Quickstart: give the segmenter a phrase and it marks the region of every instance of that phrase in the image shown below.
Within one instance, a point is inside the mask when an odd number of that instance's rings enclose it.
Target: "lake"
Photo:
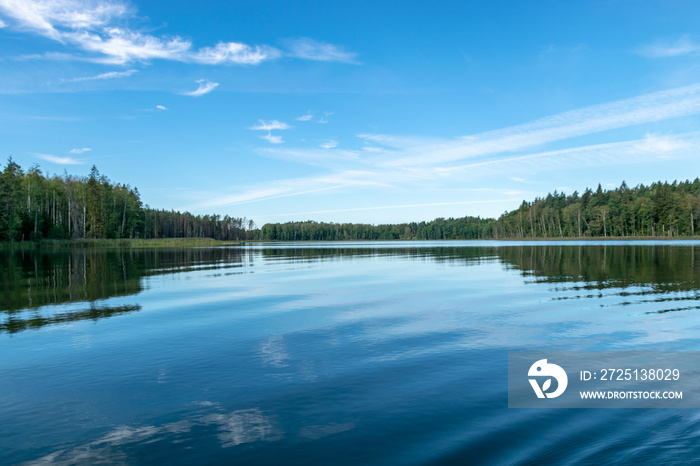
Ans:
[[[0,252],[0,463],[5,464],[367,464],[689,464],[700,460],[700,412],[687,409],[508,409],[508,350],[588,351],[641,350],[700,351],[700,241],[651,242],[453,242],[263,243],[238,247],[169,249],[85,249]]]

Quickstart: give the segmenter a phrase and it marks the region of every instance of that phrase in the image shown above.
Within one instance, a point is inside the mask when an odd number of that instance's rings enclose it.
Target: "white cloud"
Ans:
[[[272,183],[248,187],[243,192],[231,195],[223,195],[209,196],[199,204],[183,207],[179,210],[206,209],[257,202],[265,200],[322,192],[350,186],[387,186],[384,182],[368,180],[370,173],[366,173],[354,171],[349,171],[322,176],[281,180]]]
[[[122,3],[105,1],[98,1],[88,2],[77,0],[55,0],[51,1],[39,0],[0,0],[0,9],[17,21],[22,28],[32,30],[55,40],[62,40],[64,32],[59,29],[76,30],[97,28],[108,24],[113,17],[125,16],[128,12],[126,5]]]
[[[463,201],[440,202],[432,203],[424,203],[397,205],[374,206],[351,208],[339,209],[323,210],[278,214],[264,215],[259,217],[261,218],[285,215],[295,216],[298,215],[308,215],[329,213],[352,212],[357,212],[379,210],[410,209],[421,207],[452,206],[461,205],[487,204],[494,203],[501,203],[505,201],[518,201],[519,199],[515,198],[511,199],[479,200]]]
[[[643,46],[637,51],[642,55],[654,58],[662,58],[693,54],[700,51],[700,43],[696,42],[688,35],[684,35],[672,42],[666,41],[660,41],[653,44]]]
[[[233,195],[217,197],[217,201],[203,199],[198,208],[210,209],[227,205],[265,201],[273,198],[295,196],[343,188],[372,187],[404,187],[442,185],[446,182],[459,183],[488,176],[496,176],[501,179],[510,177],[513,181],[532,183],[523,178],[523,174],[552,170],[588,167],[625,166],[643,163],[658,163],[659,159],[672,157],[690,160],[700,147],[700,132],[662,136],[649,134],[640,139],[571,147],[562,149],[525,152],[539,146],[617,128],[623,128],[700,113],[700,84],[696,84],[570,111],[519,125],[453,139],[442,139],[426,137],[404,137],[384,135],[359,135],[360,140],[373,144],[353,150],[337,150],[285,148],[264,148],[259,154],[309,165],[328,172],[319,176],[295,179],[284,179],[245,188]],[[275,125],[261,120],[260,130]],[[370,151],[365,148],[379,149]]]
[[[52,155],[48,154],[34,153],[37,158],[44,160],[48,162],[60,165],[73,165],[82,164],[83,162],[74,159],[70,157],[59,157]]]
[[[0,11],[15,20],[18,29],[35,33],[66,45],[71,45],[83,52],[88,52],[89,56],[74,56],[70,54],[34,54],[30,58],[53,58],[85,60],[101,63],[123,64],[135,61],[147,62],[154,59],[173,60],[185,62],[215,65],[222,64],[255,65],[284,56],[281,51],[268,45],[250,45],[238,42],[220,42],[211,47],[204,47],[194,50],[191,42],[176,35],[157,36],[140,32],[124,26],[128,20],[136,15],[136,11],[126,1],[112,0],[0,0]],[[337,46],[307,39],[291,42],[289,56],[309,60],[334,61],[354,63],[355,54],[348,52]],[[1,20],[0,27],[7,26]]]
[[[256,131],[268,131],[267,135],[260,137],[266,140],[272,144],[278,144],[285,143],[281,136],[271,134],[271,131],[276,130],[286,130],[291,128],[287,123],[281,122],[277,120],[273,120],[267,121],[260,119],[258,125],[253,126],[248,128],[248,129]]]
[[[345,157],[345,169],[341,166],[333,168],[331,173],[312,177],[284,179],[243,188],[241,192],[231,195],[211,194],[197,205],[183,206],[181,210],[212,209],[228,206],[259,202],[279,198],[311,194],[344,188],[393,188],[419,185],[423,188],[435,180],[441,182],[451,180],[463,183],[465,179],[494,173],[501,179],[505,177],[518,180],[518,174],[534,169],[539,171],[567,167],[601,166],[638,164],[658,158],[657,153],[640,153],[639,147],[645,140],[628,141],[582,146],[559,150],[531,153],[476,161],[462,165],[445,167],[438,164],[431,166],[414,166],[399,168],[374,165],[359,156],[362,151],[357,151],[354,157]],[[396,205],[308,212],[308,214],[357,211],[438,205],[448,205],[452,203]],[[687,142],[680,154],[690,158],[700,146],[700,132],[678,135]],[[500,194],[509,198],[495,200],[465,201],[453,201],[453,205],[510,202],[522,200],[510,197],[523,195],[523,191],[501,190]],[[296,161],[304,158],[304,152],[297,149],[266,149],[270,151],[288,152]],[[325,159],[313,156],[313,150],[307,150],[311,166]],[[301,215],[307,212],[284,213],[284,215]],[[332,159],[333,164],[339,159]]]
[[[0,28],[3,28],[7,27],[6,23],[0,19]]]
[[[656,153],[664,153],[673,152],[689,148],[692,145],[685,141],[681,140],[676,137],[650,134],[646,134],[644,140],[637,144],[636,148],[642,151]]]
[[[252,47],[246,44],[234,42],[220,42],[214,47],[206,47],[199,50],[191,55],[191,60],[198,63],[207,64],[217,64],[226,63],[256,65],[264,61],[276,58],[280,56],[279,50],[268,46],[258,46]]]
[[[186,61],[186,53],[191,47],[191,42],[184,40],[177,36],[169,37],[157,37],[119,28],[106,28],[99,34],[83,31],[64,33],[64,39],[76,44],[81,48],[87,51],[105,55],[105,58],[93,61],[109,64],[122,64],[137,61],[148,61],[152,59],[164,59]]]
[[[262,120],[258,120],[259,124],[247,129],[254,130],[262,130],[266,131],[277,130],[286,130],[291,128],[288,124],[275,120],[266,121]]]
[[[307,112],[307,114],[301,116],[295,119],[298,121],[302,121],[303,122],[311,120],[313,118],[313,114],[311,112]]]
[[[95,62],[95,58],[82,57],[74,55],[68,53],[54,52],[47,52],[41,53],[19,55],[12,58],[17,61],[40,60],[63,61],[74,61],[91,62]]]
[[[95,80],[101,80],[114,79],[119,78],[128,77],[138,72],[137,70],[132,69],[127,71],[119,72],[116,71],[104,73],[98,75],[86,77],[74,78],[66,81],[77,82]]]
[[[71,44],[84,51],[97,53],[98,57],[90,57],[94,62],[121,64],[137,60],[144,61],[157,58],[164,59],[186,60],[185,54],[191,47],[191,43],[178,37],[157,37],[123,28],[110,26],[114,19],[122,21],[135,13],[125,3],[103,0],[84,1],[78,0],[0,0],[0,10],[15,19],[21,29],[28,30],[57,41],[63,44]]]
[[[356,60],[356,54],[345,50],[341,47],[332,44],[321,42],[308,38],[302,38],[289,42],[289,52],[292,57],[317,61],[330,61],[354,64],[359,64]]]
[[[81,154],[93,150],[90,148],[74,148],[70,150],[70,153],[75,154]]]
[[[330,140],[320,145],[320,147],[326,149],[330,149],[334,148],[338,146],[338,142],[334,140]]]
[[[219,84],[219,83],[212,82],[206,79],[201,79],[196,81],[199,85],[197,89],[193,91],[187,92],[183,92],[180,94],[187,96],[198,97],[202,95],[206,94],[214,90]]]
[[[676,135],[673,143],[665,143],[649,142],[648,136],[643,139],[580,146],[557,150],[528,153],[507,157],[492,157],[456,166],[443,167],[445,166],[421,167],[422,174],[429,177],[442,175],[456,177],[477,173],[490,173],[505,176],[509,170],[514,174],[526,171],[533,173],[551,169],[614,166],[630,166],[675,157],[692,158],[700,147],[700,131]]]
[[[266,134],[268,135],[262,136],[262,139],[264,139],[268,141],[273,144],[279,144],[284,143],[281,136],[272,135],[271,133]]]
[[[144,112],[160,112],[166,111],[170,110],[166,107],[162,105],[156,105],[155,107],[140,109],[137,111]]]
[[[386,161],[387,165],[395,167],[441,163],[526,149],[543,144],[589,134],[700,113],[700,84],[687,86],[608,103],[582,108],[523,124],[464,137],[453,140],[440,140],[422,144],[414,139],[393,137],[381,135],[364,135],[366,139],[395,147],[401,156]]]

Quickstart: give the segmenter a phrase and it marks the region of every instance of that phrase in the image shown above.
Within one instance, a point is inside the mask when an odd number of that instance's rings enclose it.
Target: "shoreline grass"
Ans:
[[[64,240],[47,239],[38,241],[32,241],[0,242],[0,250],[27,249],[55,249],[78,248],[164,248],[171,247],[175,248],[184,247],[203,247],[236,246],[240,245],[242,241],[222,241],[209,238],[166,238],[164,239],[86,239]]]

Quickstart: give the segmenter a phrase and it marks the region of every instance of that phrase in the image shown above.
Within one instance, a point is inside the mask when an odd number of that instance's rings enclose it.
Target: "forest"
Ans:
[[[551,238],[604,237],[665,237],[694,236],[700,213],[700,178],[693,181],[675,182],[657,182],[647,186],[641,184],[631,188],[623,181],[620,187],[612,190],[603,190],[599,184],[595,191],[587,189],[581,194],[575,192],[571,195],[555,192],[531,202],[523,201],[518,209],[503,213],[498,219],[473,217],[449,218],[439,218],[429,222],[417,222],[379,225],[320,223],[311,221],[264,225],[256,234],[257,239],[268,241],[323,240],[407,240]]]
[[[0,175],[0,241],[26,241],[48,239],[79,239],[102,238],[109,239],[132,238],[211,238],[221,240],[240,240],[247,236],[247,230],[255,225],[243,218],[214,215],[201,216],[173,211],[152,209],[148,205],[144,206],[137,188],[112,182],[94,166],[87,177],[45,175],[36,164],[25,171],[10,158]]]
[[[0,241],[29,241],[45,239],[200,238],[223,240],[300,241],[375,240],[509,239],[528,238],[640,237],[664,237],[695,236],[700,214],[700,180],[676,182],[658,182],[630,187],[623,181],[620,187],[611,190],[595,189],[569,195],[556,191],[530,202],[524,200],[517,209],[504,213],[498,218],[461,217],[399,224],[380,224],[326,223],[310,221],[267,224],[257,230],[252,220],[224,215],[196,215],[186,212],[153,209],[143,204],[138,189],[111,181],[93,166],[88,176],[44,175],[36,164],[25,171],[10,158],[0,175]]]

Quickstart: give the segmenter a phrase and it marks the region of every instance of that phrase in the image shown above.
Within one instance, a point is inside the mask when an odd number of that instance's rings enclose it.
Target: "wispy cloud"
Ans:
[[[7,27],[6,23],[0,19],[0,28],[3,28]]]
[[[33,155],[40,159],[44,160],[48,162],[60,165],[76,165],[84,163],[70,157],[60,157],[49,154],[33,153]]]
[[[373,206],[350,208],[340,209],[320,210],[279,214],[263,215],[259,218],[272,217],[276,217],[284,215],[294,216],[303,215],[309,215],[330,213],[355,212],[382,210],[409,209],[424,207],[450,206],[463,205],[485,204],[494,203],[501,203],[505,201],[518,201],[519,199],[515,198],[511,199],[477,200],[465,201],[460,201],[442,202],[393,205]]]
[[[259,154],[305,164],[327,172],[321,175],[305,178],[279,180],[254,186],[244,187],[236,194],[218,197],[216,201],[204,200],[197,208],[212,208],[346,188],[373,187],[378,189],[441,186],[445,183],[461,183],[491,175],[521,183],[527,183],[522,174],[552,170],[588,167],[625,166],[642,163],[658,163],[662,159],[672,157],[688,160],[700,149],[700,132],[669,135],[648,134],[640,139],[583,145],[553,150],[546,150],[547,144],[618,128],[622,128],[700,113],[700,84],[696,84],[570,111],[527,123],[463,137],[448,139],[383,135],[359,135],[359,142],[372,144],[354,149],[328,151],[322,148],[266,147]],[[261,121],[260,129],[267,129],[277,125]]]
[[[128,77],[138,72],[138,70],[132,69],[126,71],[120,72],[114,71],[100,74],[94,76],[82,77],[64,80],[70,82],[78,82],[94,80],[104,80],[120,78]]]
[[[190,55],[191,60],[198,63],[215,65],[225,63],[252,65],[256,65],[264,61],[278,58],[282,53],[278,50],[269,46],[251,46],[243,43],[231,42],[226,43],[222,42],[213,47],[205,47]]]
[[[206,209],[257,202],[273,199],[316,193],[348,187],[387,186],[384,181],[371,179],[371,173],[350,170],[321,176],[289,179],[267,184],[247,186],[243,192],[227,195],[208,196],[198,204],[182,207],[181,210]]]
[[[688,35],[684,35],[674,41],[658,41],[652,44],[645,45],[639,48],[638,51],[641,55],[654,58],[662,58],[679,56],[700,53],[700,43],[694,40]]]
[[[280,144],[285,143],[281,136],[272,134],[271,131],[276,130],[286,130],[292,128],[287,123],[281,122],[277,120],[273,120],[267,121],[261,119],[258,120],[258,124],[248,128],[249,130],[258,131],[266,131],[269,133],[265,136],[261,136],[261,138],[266,140],[272,144]]]
[[[154,107],[142,109],[138,109],[137,111],[142,112],[161,112],[170,110],[166,107],[162,105],[157,105]]]
[[[296,118],[297,121],[300,121],[305,122],[311,120],[313,117],[313,113],[311,112],[307,112],[307,114],[301,116]]]
[[[360,64],[356,60],[357,54],[345,50],[341,47],[333,44],[318,41],[308,38],[302,38],[288,42],[289,53],[292,57],[317,61],[330,61],[347,63],[352,64]]]
[[[648,138],[641,139],[580,146],[557,150],[536,152],[504,157],[494,157],[477,160],[460,165],[421,167],[422,173],[429,177],[433,175],[456,176],[490,168],[499,173],[504,173],[505,168],[512,170],[532,169],[538,171],[557,168],[594,166],[599,167],[610,165],[625,165],[636,164],[650,160],[668,158],[670,153],[682,156],[691,155],[700,148],[700,134],[695,132],[677,136],[685,139],[676,141],[675,147],[670,144],[664,144],[665,151],[660,153],[656,143],[650,143]]]
[[[191,48],[191,42],[177,36],[169,37],[156,37],[125,29],[113,27],[104,29],[100,35],[87,32],[65,33],[63,39],[65,41],[74,43],[86,51],[104,55],[104,58],[95,58],[95,62],[110,64],[123,64],[135,61],[147,62],[154,59],[164,59],[185,61],[187,57],[186,52]]]
[[[284,142],[281,136],[275,135],[271,135],[273,134],[269,133],[266,135],[261,137],[261,138],[266,140],[273,144],[279,144],[284,143]]]
[[[112,20],[125,20],[135,13],[126,3],[104,0],[83,1],[79,0],[0,0],[0,11],[13,18],[20,29],[30,31],[64,44],[71,44],[86,52],[97,53],[92,61],[120,64],[138,60],[145,61],[158,58],[165,59],[185,59],[184,55],[191,47],[191,43],[178,37],[157,37],[120,27],[111,26]]]
[[[148,61],[154,59],[162,59],[208,63],[236,62],[237,58],[247,63],[260,62],[259,58],[251,58],[251,53],[246,53],[244,44],[235,44],[227,48],[231,50],[239,49],[239,54],[226,53],[227,44],[218,44],[214,47],[192,51],[192,43],[178,36],[157,36],[146,34],[124,27],[116,27],[111,24],[117,21],[121,24],[136,13],[127,4],[119,1],[101,0],[86,1],[76,0],[0,0],[0,11],[15,19],[19,28],[33,32],[64,44],[72,44],[82,51],[98,54],[91,58],[96,62],[120,64],[136,61]]]
[[[107,25],[112,18],[124,16],[129,13],[127,6],[123,3],[104,1],[98,1],[88,2],[76,0],[55,0],[51,1],[33,0],[0,0],[0,9],[18,22],[21,27],[35,31],[53,39],[58,40],[64,36],[60,29],[73,30],[89,29]]]
[[[530,153],[473,162],[458,166],[443,167],[439,165],[418,167],[390,168],[369,164],[364,161],[356,161],[364,169],[350,168],[339,168],[328,174],[302,178],[283,179],[257,185],[244,187],[241,192],[231,195],[213,195],[197,205],[182,207],[186,210],[220,208],[226,206],[254,203],[285,197],[291,197],[343,189],[396,188],[414,186],[424,188],[437,179],[440,183],[451,180],[461,182],[479,175],[496,174],[500,179],[504,176],[520,181],[516,175],[528,170],[555,169],[569,167],[624,165],[662,159],[667,155],[660,155],[649,146],[642,149],[645,139],[583,146],[559,150]],[[523,191],[507,190],[498,190],[503,199],[452,201],[448,203],[422,203],[409,206],[420,207],[454,204],[477,204],[519,201]],[[684,136],[686,143],[680,152],[686,157],[691,157],[700,147],[700,133],[690,133]],[[322,211],[287,213],[283,215],[299,215],[395,208],[403,208],[402,204],[377,207],[341,209]],[[298,150],[290,149],[297,156]]]
[[[257,125],[247,128],[253,130],[261,130],[265,131],[278,130],[285,130],[290,129],[290,126],[286,123],[275,120],[266,121],[261,119]]]
[[[330,149],[334,148],[338,146],[338,142],[334,140],[330,140],[326,142],[321,144],[320,143],[320,147],[326,149]]]
[[[45,52],[43,53],[25,54],[12,57],[13,60],[20,61],[40,60],[61,61],[95,62],[94,58],[84,56],[80,56],[68,53],[58,52]]]
[[[588,107],[563,113],[524,124],[450,140],[445,140],[427,144],[417,144],[415,140],[379,135],[366,135],[365,138],[400,149],[401,156],[387,161],[388,165],[397,166],[434,164],[521,150],[552,142],[589,134],[700,113],[700,84],[692,85],[644,95],[628,99]]]
[[[70,153],[75,154],[81,154],[93,150],[90,148],[74,148],[70,150]]]
[[[180,93],[186,96],[198,97],[209,93],[215,89],[219,84],[205,79],[201,79],[196,81],[199,85],[197,89],[193,91],[185,92]]]
[[[329,121],[329,117],[335,112],[324,112],[322,117],[319,118],[316,122],[320,124],[327,124]]]
[[[664,153],[673,152],[686,149],[692,146],[688,141],[682,139],[677,136],[646,134],[644,139],[636,146],[640,151],[659,153]]]
[[[273,60],[285,55],[302,59],[354,63],[355,54],[346,51],[336,45],[305,39],[291,42],[289,54],[269,45],[251,45],[239,42],[220,42],[213,46],[194,49],[191,41],[176,35],[166,35],[158,36],[137,31],[126,26],[129,19],[136,16],[136,11],[129,3],[117,0],[0,0],[0,12],[15,20],[12,25],[21,30],[38,34],[68,46],[73,46],[86,55],[77,57],[69,54],[60,54],[60,59],[82,59],[100,63],[123,64],[136,61],[147,62],[157,59],[214,65],[226,64],[245,65],[257,65],[265,61]],[[59,55],[33,54],[33,58],[57,58]],[[7,26],[1,20],[0,27]]]

